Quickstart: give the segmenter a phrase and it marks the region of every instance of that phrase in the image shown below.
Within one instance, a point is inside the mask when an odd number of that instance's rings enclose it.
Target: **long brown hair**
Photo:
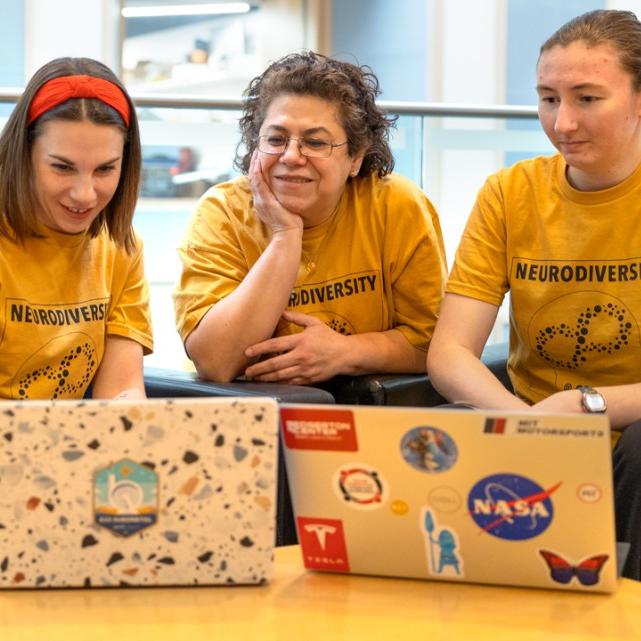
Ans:
[[[131,252],[135,246],[132,222],[140,184],[142,157],[138,123],[134,106],[123,85],[109,68],[96,60],[85,58],[60,58],[47,63],[34,74],[12,112],[0,136],[0,232],[21,243],[28,237],[37,235],[36,204],[32,186],[32,169],[31,152],[33,143],[42,133],[45,123],[56,120],[75,121],[87,121],[100,125],[112,125],[118,127],[125,136],[120,180],[112,199],[91,224],[88,233],[95,238],[104,226],[115,243]],[[42,85],[55,78],[72,75],[87,75],[107,80],[121,89],[129,105],[130,119],[128,128],[117,111],[100,100],[93,98],[72,98],[48,110],[32,123],[28,124],[28,111],[32,100]]]

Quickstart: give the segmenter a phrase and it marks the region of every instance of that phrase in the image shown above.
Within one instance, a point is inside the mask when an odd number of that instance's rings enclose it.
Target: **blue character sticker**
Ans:
[[[554,510],[551,495],[562,485],[561,481],[546,489],[530,479],[521,475],[504,473],[487,476],[476,483],[469,492],[467,502],[469,514],[482,531],[501,539],[514,540],[525,540],[538,536],[546,530],[553,520]]]
[[[96,472],[94,478],[94,509],[96,523],[125,538],[157,522],[158,508],[158,477],[155,471],[128,459],[123,459]]]
[[[430,473],[439,473],[450,469],[456,462],[458,455],[458,450],[455,442],[447,433],[440,429],[429,426],[419,426],[410,430],[402,437],[400,447],[402,456],[411,466],[420,471]]]
[[[458,537],[455,531],[438,525],[430,508],[426,507],[421,510],[420,518],[422,530],[426,533],[426,546],[428,565],[428,573],[433,576],[463,578],[463,562],[461,557]]]

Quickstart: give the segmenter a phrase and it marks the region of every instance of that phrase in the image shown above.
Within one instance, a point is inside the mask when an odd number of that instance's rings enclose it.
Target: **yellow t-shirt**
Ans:
[[[115,246],[105,230],[93,239],[84,234],[68,235],[42,228],[45,238],[28,238],[22,246],[0,235],[0,398],[25,399],[82,398],[103,359],[106,335],[119,335],[139,342],[147,354],[153,348],[147,286],[143,272],[142,244],[137,238],[137,248],[131,256]]]
[[[352,334],[398,329],[413,346],[426,351],[433,331],[446,277],[446,269],[441,231],[436,211],[420,189],[410,181],[397,175],[382,177],[372,176],[348,181],[335,214],[319,226],[304,229],[301,262],[298,275],[287,309],[316,316],[337,332]],[[235,290],[268,245],[272,233],[255,214],[248,180],[242,177],[210,189],[202,198],[194,214],[179,252],[183,265],[181,280],[174,294],[178,329],[184,341],[210,307]],[[281,321],[274,334],[281,335],[299,331],[296,326]],[[261,301],[256,301],[258,314]]]
[[[532,404],[558,391],[575,388],[579,385],[608,386],[641,381],[641,335],[639,325],[641,312],[641,166],[625,181],[611,188],[593,192],[576,191],[568,182],[565,175],[566,165],[560,154],[521,162],[490,177],[480,191],[457,252],[456,259],[446,290],[499,306],[506,291],[511,291],[509,371],[516,393]]]

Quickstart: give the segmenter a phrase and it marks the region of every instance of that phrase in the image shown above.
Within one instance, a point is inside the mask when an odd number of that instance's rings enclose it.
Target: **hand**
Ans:
[[[581,401],[581,392],[578,390],[568,390],[555,393],[530,407],[530,411],[539,412],[577,413],[583,413]]]
[[[301,217],[283,207],[274,194],[265,179],[262,169],[259,152],[255,150],[252,156],[249,171],[249,177],[255,209],[259,218],[272,229],[274,235],[294,229],[299,231],[303,230],[303,221]]]
[[[348,351],[347,337],[333,330],[316,318],[302,313],[287,311],[283,313],[283,319],[304,328],[302,333],[269,339],[248,347],[244,353],[249,359],[275,353],[276,355],[246,368],[245,375],[254,380],[266,382],[277,382],[304,385],[328,379],[341,372],[341,357]]]

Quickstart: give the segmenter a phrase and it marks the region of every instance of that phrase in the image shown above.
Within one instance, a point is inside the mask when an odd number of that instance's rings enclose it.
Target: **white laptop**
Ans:
[[[617,588],[617,573],[609,423],[606,417],[597,415],[539,415],[439,409],[352,406],[334,407],[282,405],[281,425],[288,476],[305,567],[309,569],[443,580],[610,592]]]
[[[143,401],[60,401],[0,402],[0,588],[79,587],[261,583],[270,578],[273,552],[278,421],[277,404],[269,398],[150,399]]]

